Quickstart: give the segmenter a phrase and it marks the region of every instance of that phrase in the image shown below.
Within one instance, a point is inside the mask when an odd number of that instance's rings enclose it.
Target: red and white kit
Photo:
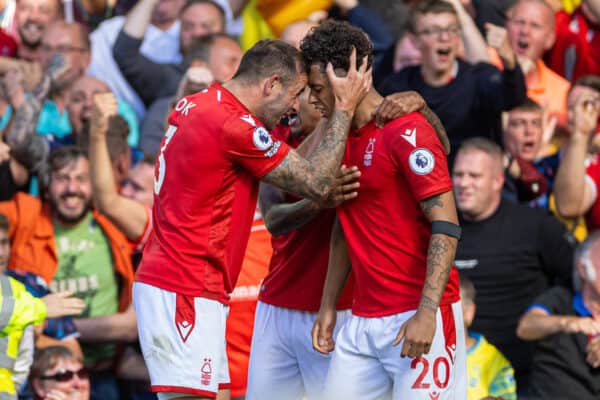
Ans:
[[[223,372],[227,367],[223,316],[227,315],[227,302],[239,274],[254,215],[259,180],[281,162],[290,149],[285,143],[273,139],[258,119],[228,91],[217,83],[208,89],[180,100],[169,117],[169,125],[161,146],[156,166],[153,214],[153,233],[145,246],[142,261],[137,272],[134,296],[141,345],[150,374],[154,391],[184,393],[215,397],[218,387],[229,383]],[[206,360],[198,354],[206,354],[211,361],[211,380],[207,386],[196,371],[201,372]],[[165,369],[164,359],[154,357],[157,346],[164,348],[177,349]],[[160,289],[166,293],[152,296],[140,283]],[[157,323],[159,313],[170,326]],[[179,309],[185,303],[185,312]]]
[[[401,344],[395,348],[391,346],[401,326],[417,310],[426,274],[427,251],[431,234],[430,224],[420,207],[419,202],[433,196],[452,190],[445,153],[433,129],[419,113],[412,113],[390,122],[382,129],[376,127],[373,121],[349,136],[343,163],[347,165],[357,165],[361,171],[359,197],[338,207],[338,215],[347,241],[355,282],[353,314],[338,334],[334,355],[330,367],[326,388],[336,398],[376,399],[386,395],[396,399],[466,399],[466,365],[463,322],[460,310],[458,274],[453,267],[438,310],[436,332],[430,352],[425,358],[413,359],[400,357]]]

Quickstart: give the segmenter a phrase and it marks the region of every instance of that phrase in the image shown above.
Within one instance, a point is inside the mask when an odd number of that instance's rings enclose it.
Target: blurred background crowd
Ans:
[[[463,307],[468,331],[470,399],[494,396],[505,398],[600,399],[600,238],[594,233],[600,226],[600,122],[600,0],[1,0],[0,5],[0,278],[0,399],[154,399],[138,345],[135,315],[131,305],[131,285],[140,253],[151,230],[154,160],[165,132],[167,115],[181,97],[232,77],[245,50],[262,38],[280,38],[297,47],[308,30],[326,18],[343,19],[364,30],[375,46],[374,84],[382,94],[416,90],[443,122],[453,148],[449,158],[463,233],[455,261],[462,278]],[[227,335],[233,399],[244,397],[254,309],[262,280],[267,273],[272,250],[268,231],[257,214],[240,279],[233,294]],[[118,114],[105,130],[95,125],[101,118],[94,114],[93,95],[109,92],[118,99]],[[309,135],[319,115],[309,106],[299,109],[302,130]]]

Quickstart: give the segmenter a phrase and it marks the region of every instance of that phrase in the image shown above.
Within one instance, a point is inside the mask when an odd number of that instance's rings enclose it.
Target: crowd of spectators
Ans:
[[[136,317],[131,302],[131,286],[143,247],[152,230],[154,162],[166,130],[168,115],[182,97],[234,76],[245,50],[261,38],[280,38],[297,47],[308,30],[326,18],[344,19],[363,30],[374,44],[374,84],[383,95],[410,90],[418,92],[443,123],[451,143],[450,164],[463,236],[456,253],[468,338],[470,400],[493,396],[512,399],[600,398],[600,241],[600,221],[600,0],[331,0],[3,0],[0,19],[0,300],[15,297],[0,308],[0,399],[155,399],[137,341]],[[258,211],[242,272],[233,296],[227,334],[233,398],[244,398],[256,299],[271,256],[270,237]],[[318,123],[319,115],[308,103],[308,88],[298,116],[306,137]],[[99,98],[115,110],[108,121],[96,104]],[[279,226],[268,230],[275,236],[294,228]]]

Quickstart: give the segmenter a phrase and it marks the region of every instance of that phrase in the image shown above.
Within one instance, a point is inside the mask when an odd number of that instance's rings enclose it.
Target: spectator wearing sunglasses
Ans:
[[[49,400],[61,400],[65,399],[74,400],[89,400],[90,396],[90,385],[88,371],[83,367],[82,360],[75,356],[68,348],[61,346],[51,346],[37,352],[31,368],[30,381],[34,400],[42,399]]]

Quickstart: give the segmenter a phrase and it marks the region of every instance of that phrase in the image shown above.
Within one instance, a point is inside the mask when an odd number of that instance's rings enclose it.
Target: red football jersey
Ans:
[[[416,309],[420,301],[426,274],[426,263],[428,247],[431,234],[430,224],[420,207],[419,202],[432,196],[452,190],[445,152],[433,129],[420,113],[411,113],[389,123],[382,129],[376,127],[373,121],[361,129],[350,134],[347,144],[343,164],[358,166],[361,171],[359,196],[339,207],[338,214],[347,242],[355,280],[353,314],[366,317],[379,317]],[[449,280],[440,304],[452,303],[459,300],[458,273],[452,268]]]
[[[327,271],[329,255],[329,245],[333,223],[335,219],[335,209],[322,211],[306,224],[301,227],[286,234],[272,237],[271,241],[273,252],[269,267],[269,273],[262,284],[259,300],[275,306],[305,311],[315,312],[319,310],[324,283]],[[300,145],[301,141],[292,137],[290,128],[279,126],[272,132],[273,137],[284,141],[294,148]],[[338,300],[338,309],[349,309],[352,304],[353,280],[351,276]],[[286,193],[285,202],[292,203],[301,200],[298,196]]]
[[[227,90],[217,83],[208,89],[180,100],[168,120],[169,126],[161,145],[156,166],[153,223],[154,232],[145,247],[142,261],[135,277],[138,281],[179,293],[227,302],[237,280],[249,235],[255,209],[259,179],[268,173],[281,162],[290,149],[285,143],[273,139],[257,118]]]
[[[598,199],[598,191],[600,188],[600,160],[598,155],[593,155],[590,159],[586,160],[586,178],[592,183],[595,200],[591,208],[586,215],[586,223],[589,233],[600,228],[600,202]]]
[[[556,39],[555,44],[549,52],[547,58],[549,67],[564,77],[573,82],[583,75],[600,74],[600,32],[599,27],[595,27],[589,24],[579,8],[571,15],[564,11],[561,11],[556,14],[556,20],[555,27]]]

